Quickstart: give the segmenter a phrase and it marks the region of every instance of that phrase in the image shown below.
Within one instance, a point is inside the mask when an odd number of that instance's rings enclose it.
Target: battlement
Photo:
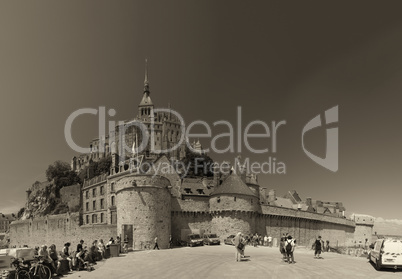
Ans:
[[[374,226],[375,217],[369,215],[359,214],[355,214],[353,213],[350,217],[351,221],[352,220],[358,225]]]

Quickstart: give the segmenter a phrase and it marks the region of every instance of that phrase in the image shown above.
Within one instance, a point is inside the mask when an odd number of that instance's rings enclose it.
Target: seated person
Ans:
[[[40,250],[39,251],[39,256],[45,266],[49,267],[49,270],[50,268],[52,274],[55,274],[56,270],[56,269],[53,263],[53,260],[51,259],[47,250],[47,246],[46,245],[42,245]]]
[[[69,248],[72,245],[68,242],[66,243],[65,243],[63,248],[61,257],[65,260],[68,260],[69,262],[69,268],[71,272],[72,269],[72,258],[70,257]]]
[[[49,248],[49,256],[52,260],[53,261],[52,263],[54,268],[57,275],[58,275],[62,274],[60,272],[61,262],[59,261],[56,249],[56,247],[53,243]]]

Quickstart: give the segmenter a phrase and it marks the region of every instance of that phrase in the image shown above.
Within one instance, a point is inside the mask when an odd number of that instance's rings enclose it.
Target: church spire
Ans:
[[[148,116],[151,114],[151,110],[153,109],[153,104],[151,99],[149,95],[150,95],[149,85],[148,74],[148,62],[146,58],[145,60],[145,70],[144,89],[142,99],[139,105],[139,111],[138,115],[139,117]]]
[[[149,94],[150,93],[149,88],[148,71],[148,66],[147,59],[145,59],[145,72],[144,87],[144,93],[145,93]]]

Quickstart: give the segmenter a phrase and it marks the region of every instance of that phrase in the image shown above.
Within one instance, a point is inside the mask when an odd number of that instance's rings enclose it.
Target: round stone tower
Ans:
[[[117,181],[115,185],[116,193],[117,227],[117,232],[123,239],[127,234],[130,244],[132,243],[134,249],[145,249],[146,245],[153,245],[155,237],[158,237],[158,243],[160,248],[168,248],[169,238],[171,231],[171,206],[170,183],[168,179],[157,175],[139,175],[135,174],[126,176]]]
[[[241,178],[234,173],[232,173],[226,178],[220,186],[211,194],[209,202],[210,204],[210,211],[212,215],[212,232],[217,233],[222,239],[230,235],[239,232],[246,234],[255,233],[256,219],[257,213],[261,211],[259,200],[256,194],[243,182]]]

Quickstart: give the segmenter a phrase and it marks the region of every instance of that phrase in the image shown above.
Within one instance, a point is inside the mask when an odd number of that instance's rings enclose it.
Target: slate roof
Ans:
[[[241,178],[234,173],[233,173],[227,177],[220,186],[218,186],[214,192],[210,195],[231,194],[239,194],[251,196],[257,197],[256,196],[250,189],[241,179]]]
[[[279,207],[289,208],[293,208],[293,204],[294,205],[292,201],[291,200],[287,198],[277,197],[275,201],[270,203],[272,204]]]
[[[184,178],[181,186],[182,194],[187,195],[210,195],[213,190],[213,188],[209,188],[205,185],[209,184],[204,182],[202,178]],[[203,193],[200,193],[199,190],[203,190]],[[186,189],[190,189],[190,193],[186,192],[189,191]]]

